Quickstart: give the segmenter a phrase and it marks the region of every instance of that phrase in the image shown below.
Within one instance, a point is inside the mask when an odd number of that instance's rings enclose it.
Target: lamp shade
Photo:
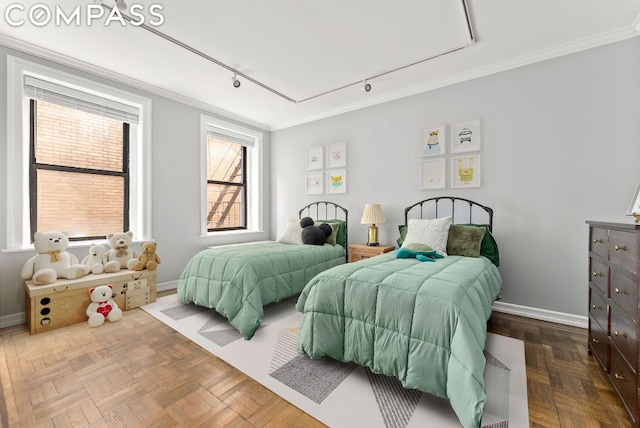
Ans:
[[[363,215],[361,220],[361,224],[381,224],[385,223],[385,220],[382,208],[380,204],[366,204],[364,210]]]

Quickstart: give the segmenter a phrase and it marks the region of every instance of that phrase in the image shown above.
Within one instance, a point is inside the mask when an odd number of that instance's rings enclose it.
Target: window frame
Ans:
[[[20,250],[31,249],[30,190],[29,176],[30,166],[30,101],[24,94],[24,76],[29,75],[137,108],[139,112],[139,124],[131,125],[130,142],[130,174],[129,201],[130,207],[129,228],[134,234],[136,240],[152,240],[151,216],[151,100],[96,81],[84,78],[40,64],[8,55],[7,60],[7,181],[6,250]],[[87,241],[71,241],[70,246],[87,246]]]
[[[201,218],[200,233],[202,237],[220,236],[264,232],[264,202],[263,197],[264,191],[263,142],[264,136],[262,132],[233,123],[202,114],[200,130],[201,140],[200,156],[201,160]],[[208,181],[207,148],[208,141],[207,128],[215,128],[245,135],[254,139],[253,147],[245,147],[245,164],[244,173],[246,204],[245,208],[246,218],[246,228],[208,230],[207,189]]]

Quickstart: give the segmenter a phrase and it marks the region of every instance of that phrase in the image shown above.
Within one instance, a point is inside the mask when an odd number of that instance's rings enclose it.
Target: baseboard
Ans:
[[[493,305],[493,311],[504,313],[540,320],[566,325],[587,329],[588,327],[588,318],[585,316],[581,316],[553,311],[497,301]]]
[[[17,313],[3,316],[0,316],[0,329],[26,323],[26,312],[21,312]],[[158,292],[170,290],[177,288],[178,280],[157,284],[156,287],[156,291]]]

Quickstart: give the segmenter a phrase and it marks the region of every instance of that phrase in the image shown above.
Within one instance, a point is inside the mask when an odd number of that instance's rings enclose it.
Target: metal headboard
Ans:
[[[418,202],[404,209],[405,215],[405,225],[408,224],[408,220],[411,210],[413,215],[418,211],[421,219],[427,214],[428,218],[435,218],[450,215],[454,224],[460,224],[458,220],[462,217],[464,221],[461,223],[479,223],[488,224],[490,232],[492,231],[493,221],[493,209],[470,200],[462,198],[448,196],[431,198]],[[455,210],[458,206],[458,211]],[[459,213],[462,209],[462,214]]]
[[[344,220],[345,228],[345,257],[348,258],[348,210],[345,208],[335,203],[327,201],[316,201],[318,202],[313,202],[299,210],[299,218],[306,217],[310,217],[314,219],[321,219],[328,220],[335,219]]]

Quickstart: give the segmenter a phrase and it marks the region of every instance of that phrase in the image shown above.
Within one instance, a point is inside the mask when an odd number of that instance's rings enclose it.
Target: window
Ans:
[[[204,204],[204,233],[213,233],[223,231],[243,230],[254,231],[261,229],[259,198],[260,190],[260,153],[259,148],[262,138],[261,133],[215,119],[202,116],[202,123],[204,146],[203,150],[204,160],[203,170],[205,174],[203,196]]]
[[[29,247],[35,231],[60,230],[68,232],[72,241],[83,241],[104,238],[107,233],[131,230],[138,240],[150,239],[149,203],[150,189],[148,158],[150,101],[146,99],[46,67],[8,56],[9,70],[8,88],[9,108],[9,126],[8,165],[9,200],[7,217],[8,249]]]

